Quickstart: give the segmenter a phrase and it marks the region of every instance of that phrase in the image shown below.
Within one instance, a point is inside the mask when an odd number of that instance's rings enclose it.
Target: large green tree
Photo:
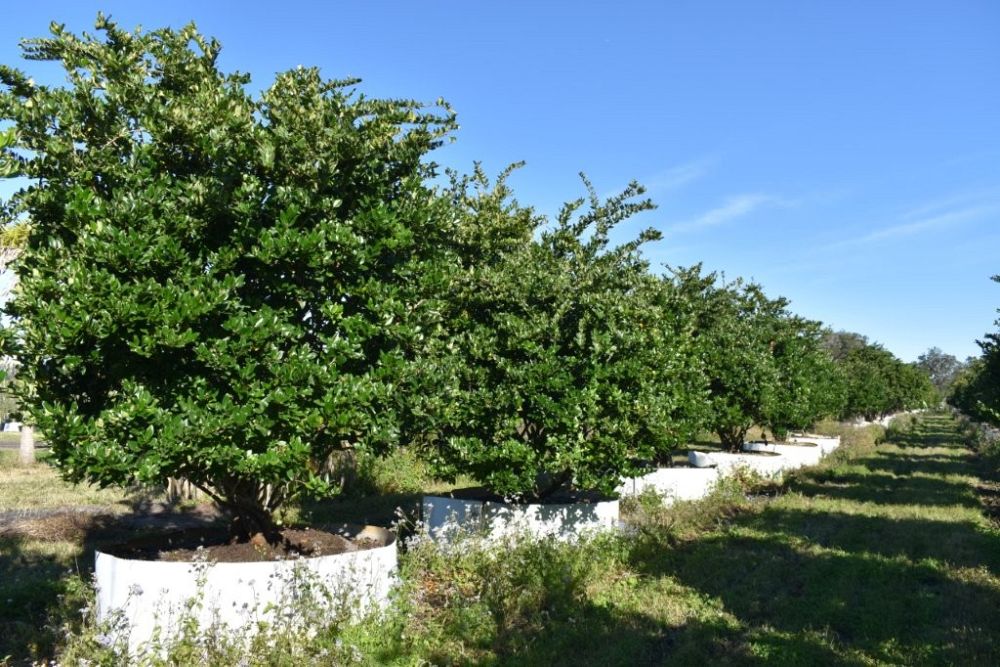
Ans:
[[[871,420],[902,410],[925,407],[933,401],[934,389],[929,376],[914,364],[906,364],[878,344],[866,344],[862,347],[852,349],[840,363],[846,382],[846,398],[842,414],[844,418],[862,417]]]
[[[650,231],[619,247],[610,243],[611,230],[634,214],[651,208],[636,185],[603,202],[594,195],[567,204],[553,224],[512,200],[503,178],[492,188],[479,173],[475,179],[458,183],[453,199],[458,203],[463,229],[475,234],[460,233],[462,265],[447,315],[453,334],[440,358],[447,370],[431,456],[441,474],[450,477],[465,472],[507,498],[538,499],[565,488],[612,492],[623,476],[639,471],[637,458],[649,459],[687,439],[693,427],[691,413],[700,396],[689,334],[672,314],[670,287],[651,275],[639,252],[642,244],[658,236]]]
[[[700,266],[676,271],[675,278],[679,283],[678,289],[697,304],[694,333],[708,383],[709,393],[705,426],[718,435],[724,446],[734,451],[740,449],[751,426],[765,423],[779,396],[779,371],[773,355],[773,346],[780,318],[785,316],[786,301],[768,299],[759,285],[738,280],[727,284],[714,274],[702,275]]]
[[[976,420],[1000,426],[1000,330],[987,334],[977,342],[981,349],[981,356],[971,361],[959,375],[954,384],[949,402]],[[1000,283],[1000,275],[991,277],[993,281]],[[994,323],[1000,328],[1000,318]]]
[[[26,221],[21,220],[12,222],[0,230],[0,297],[0,305],[5,303],[16,286],[17,279],[11,268],[12,263],[20,256],[27,242],[29,227]],[[16,374],[17,361],[10,356],[2,356],[0,360],[0,398],[6,418],[12,413],[16,415],[20,412],[16,402],[9,392],[10,383]],[[20,436],[19,461],[23,465],[32,465],[36,459],[34,427],[29,423],[24,423],[24,416],[20,415],[22,422]],[[13,147],[15,143],[13,130],[6,133],[6,140],[0,132],[0,149]],[[8,170],[11,174],[16,173],[18,161],[14,159],[7,159]],[[0,175],[4,171],[0,167]]]
[[[780,441],[790,429],[805,430],[821,418],[839,416],[846,398],[843,377],[823,342],[821,323],[808,320],[790,314],[779,318],[773,323],[774,333],[771,350],[777,373],[776,397],[763,414],[764,423]]]
[[[438,325],[434,304],[417,296],[442,291],[426,284],[445,279],[436,259],[446,225],[443,205],[422,184],[434,171],[424,158],[455,125],[448,107],[427,108],[413,101],[369,99],[355,92],[356,81],[327,81],[314,69],[300,68],[280,74],[259,96],[249,93],[249,76],[219,71],[219,44],[188,28],[130,32],[99,16],[96,34],[75,35],[54,24],[51,37],[24,41],[26,58],[60,63],[68,81],[63,87],[41,86],[13,67],[0,66],[0,122],[13,122],[17,136],[2,162],[34,183],[14,196],[6,216],[30,215],[33,227],[20,269],[21,290],[6,310],[15,323],[5,342],[21,360],[20,396],[45,434],[66,477],[106,485],[184,477],[233,512],[235,535],[274,534],[273,511],[298,494],[331,494],[323,464],[334,451],[357,448],[383,451],[398,442],[399,384],[416,376],[424,338]]]
[[[929,375],[934,386],[941,397],[947,396],[952,383],[962,368],[962,363],[953,355],[945,353],[938,347],[932,347],[918,357],[917,366]]]

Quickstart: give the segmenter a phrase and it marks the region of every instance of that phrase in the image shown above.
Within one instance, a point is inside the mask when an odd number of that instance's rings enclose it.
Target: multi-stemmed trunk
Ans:
[[[531,499],[541,501],[559,491],[568,488],[573,476],[571,471],[564,471],[557,474],[542,474],[538,477],[533,494]]]
[[[286,496],[284,486],[253,482],[243,479],[231,479],[214,486],[191,481],[195,486],[212,499],[230,515],[230,536],[233,542],[255,541],[262,538],[269,544],[279,544],[282,539],[279,526],[274,517],[274,513],[282,504]]]
[[[741,426],[736,426],[722,427],[717,430],[722,446],[730,451],[735,452],[740,451],[744,442],[748,427]]]

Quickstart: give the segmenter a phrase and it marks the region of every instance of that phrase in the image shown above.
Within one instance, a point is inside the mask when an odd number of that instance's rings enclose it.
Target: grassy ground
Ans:
[[[38,452],[38,463],[27,467],[18,465],[18,451],[0,451],[0,512],[18,509],[35,509],[88,506],[103,506],[121,511],[128,511],[135,502],[137,494],[125,492],[115,489],[102,489],[89,485],[73,485],[63,481],[56,470],[45,462],[46,452]]]
[[[95,546],[116,541],[133,533],[114,526],[110,517],[122,516],[142,508],[157,497],[146,492],[103,489],[88,485],[73,485],[62,480],[56,470],[46,462],[47,452],[39,452],[38,462],[28,467],[18,465],[18,451],[0,451],[0,542],[0,665],[7,656],[13,663],[50,654],[61,636],[63,622],[78,624],[82,618],[63,617],[74,605],[77,610],[88,598],[86,587],[93,566],[93,550]],[[45,510],[66,509],[67,513],[54,516],[36,516]]]
[[[945,416],[931,416],[894,435],[895,441],[875,446],[876,428],[845,433],[846,447],[818,468],[798,473],[782,487],[757,487],[748,495],[737,480],[706,501],[677,505],[666,512],[634,503],[628,519],[637,530],[631,537],[603,540],[568,552],[549,546],[510,550],[503,559],[459,562],[438,556],[410,555],[416,602],[399,627],[410,639],[395,644],[376,639],[368,648],[373,663],[415,664],[422,659],[436,664],[585,665],[734,664],[821,665],[1000,665],[1000,531],[982,512],[983,471],[972,453],[957,441],[953,423]]]
[[[875,446],[876,429],[845,431],[845,446],[817,468],[798,472],[781,487],[736,478],[711,498],[662,510],[648,497],[627,504],[631,531],[575,546],[540,543],[450,557],[431,545],[416,546],[402,556],[403,582],[397,608],[386,618],[343,630],[319,652],[258,653],[250,664],[340,664],[355,660],[363,664],[614,665],[758,665],[998,665],[1000,660],[1000,531],[983,510],[998,494],[994,472],[960,442],[951,419],[932,414],[890,432],[888,442]],[[61,636],[60,623],[80,623],[72,617],[86,596],[78,576],[65,574],[78,560],[84,573],[80,539],[49,540],[0,538],[0,657],[9,652],[16,660],[49,654]],[[319,517],[351,508],[377,517],[430,481],[407,465],[395,465],[405,480],[383,501],[349,500],[306,510]],[[388,472],[383,469],[364,473],[384,487]]]
[[[618,608],[631,614],[631,624],[660,631],[640,634],[633,643],[636,662],[743,664],[1000,664],[1000,532],[984,515],[977,492],[982,473],[971,453],[956,441],[952,422],[941,415],[924,419],[893,442],[876,447],[862,443],[818,469],[797,475],[777,498],[727,524],[666,549],[644,552],[632,561],[645,584],[632,593],[612,597]],[[643,634],[663,637],[660,646]]]

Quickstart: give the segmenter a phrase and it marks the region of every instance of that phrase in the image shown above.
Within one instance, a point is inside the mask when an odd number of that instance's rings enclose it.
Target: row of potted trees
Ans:
[[[20,283],[7,308],[2,351],[21,363],[14,387],[27,419],[44,434],[66,479],[114,486],[185,478],[231,516],[229,534],[204,544],[248,561],[356,550],[326,538],[304,537],[275,522],[276,510],[305,497],[334,497],[339,487],[328,463],[344,453],[384,454],[403,446],[415,448],[445,480],[470,475],[484,486],[481,499],[509,503],[613,497],[623,479],[642,475],[701,430],[715,431],[728,448],[739,449],[751,424],[763,425],[779,436],[848,409],[851,384],[819,323],[799,318],[753,283],[725,281],[696,267],[653,273],[641,250],[660,236],[651,228],[619,246],[612,242],[623,222],[654,207],[637,183],[604,200],[584,178],[586,193],[550,220],[515,201],[505,172],[492,183],[480,169],[442,181],[429,153],[451,138],[457,122],[448,104],[367,98],[356,91],[356,80],[327,80],[310,67],[283,72],[261,93],[251,93],[249,76],[219,70],[219,44],[194,28],[128,31],[99,15],[96,34],[77,35],[54,23],[51,36],[23,42],[28,59],[57,61],[66,71],[65,87],[42,86],[14,67],[0,67],[0,175],[32,179],[2,207],[5,224],[27,224],[31,231],[15,266]],[[915,381],[893,394],[884,407],[892,409],[922,401],[923,386]],[[186,545],[127,550],[148,559],[182,551]],[[109,558],[97,562],[98,573],[129,580]],[[897,361],[880,370],[886,383],[906,366]],[[384,535],[363,545],[391,549],[391,538]]]

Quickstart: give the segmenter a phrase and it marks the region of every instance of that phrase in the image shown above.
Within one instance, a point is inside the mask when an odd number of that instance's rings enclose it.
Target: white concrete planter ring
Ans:
[[[688,460],[690,465],[696,468],[708,468],[715,467],[717,464],[713,457],[713,455],[708,453],[695,451],[690,451],[688,455]]]
[[[179,562],[131,559],[97,551],[95,567],[98,621],[114,623],[114,636],[107,639],[124,641],[132,651],[149,641],[158,630],[162,639],[167,639],[185,614],[193,615],[202,629],[218,623],[237,636],[252,631],[258,620],[267,620],[278,611],[292,609],[301,596],[301,583],[320,584],[336,606],[332,613],[346,613],[354,616],[387,606],[390,590],[397,576],[397,550],[394,534],[383,531],[388,536],[381,540],[383,546],[331,555],[284,560],[249,562]]]
[[[790,445],[774,444],[775,451],[788,460],[790,468],[796,468],[817,465],[822,459],[824,455],[823,449],[818,445],[808,446],[807,444],[797,445]]]
[[[666,505],[678,500],[696,500],[706,497],[712,490],[720,477],[718,468],[662,468],[638,477],[626,479],[618,489],[620,495],[637,495],[650,488],[663,496]]]
[[[745,442],[742,447],[742,450],[748,452],[769,452],[773,453],[776,452],[774,443],[770,443],[759,441],[753,441],[751,442]]]
[[[778,478],[788,467],[790,462],[787,458],[780,455],[771,456],[763,455],[722,452],[712,454],[712,458],[719,467],[721,475],[729,475],[739,468],[744,468],[768,478]]]
[[[499,502],[438,496],[425,496],[422,503],[423,519],[429,535],[435,540],[447,542],[463,535],[479,535],[490,543],[521,535],[539,538],[552,538],[564,541],[575,541],[586,533],[614,529],[619,523],[619,500],[557,504],[510,504]]]
[[[828,454],[840,446],[840,436],[823,436],[808,434],[802,434],[800,435],[793,435],[788,437],[788,442],[801,443],[813,443],[819,446],[822,451],[823,455]]]

